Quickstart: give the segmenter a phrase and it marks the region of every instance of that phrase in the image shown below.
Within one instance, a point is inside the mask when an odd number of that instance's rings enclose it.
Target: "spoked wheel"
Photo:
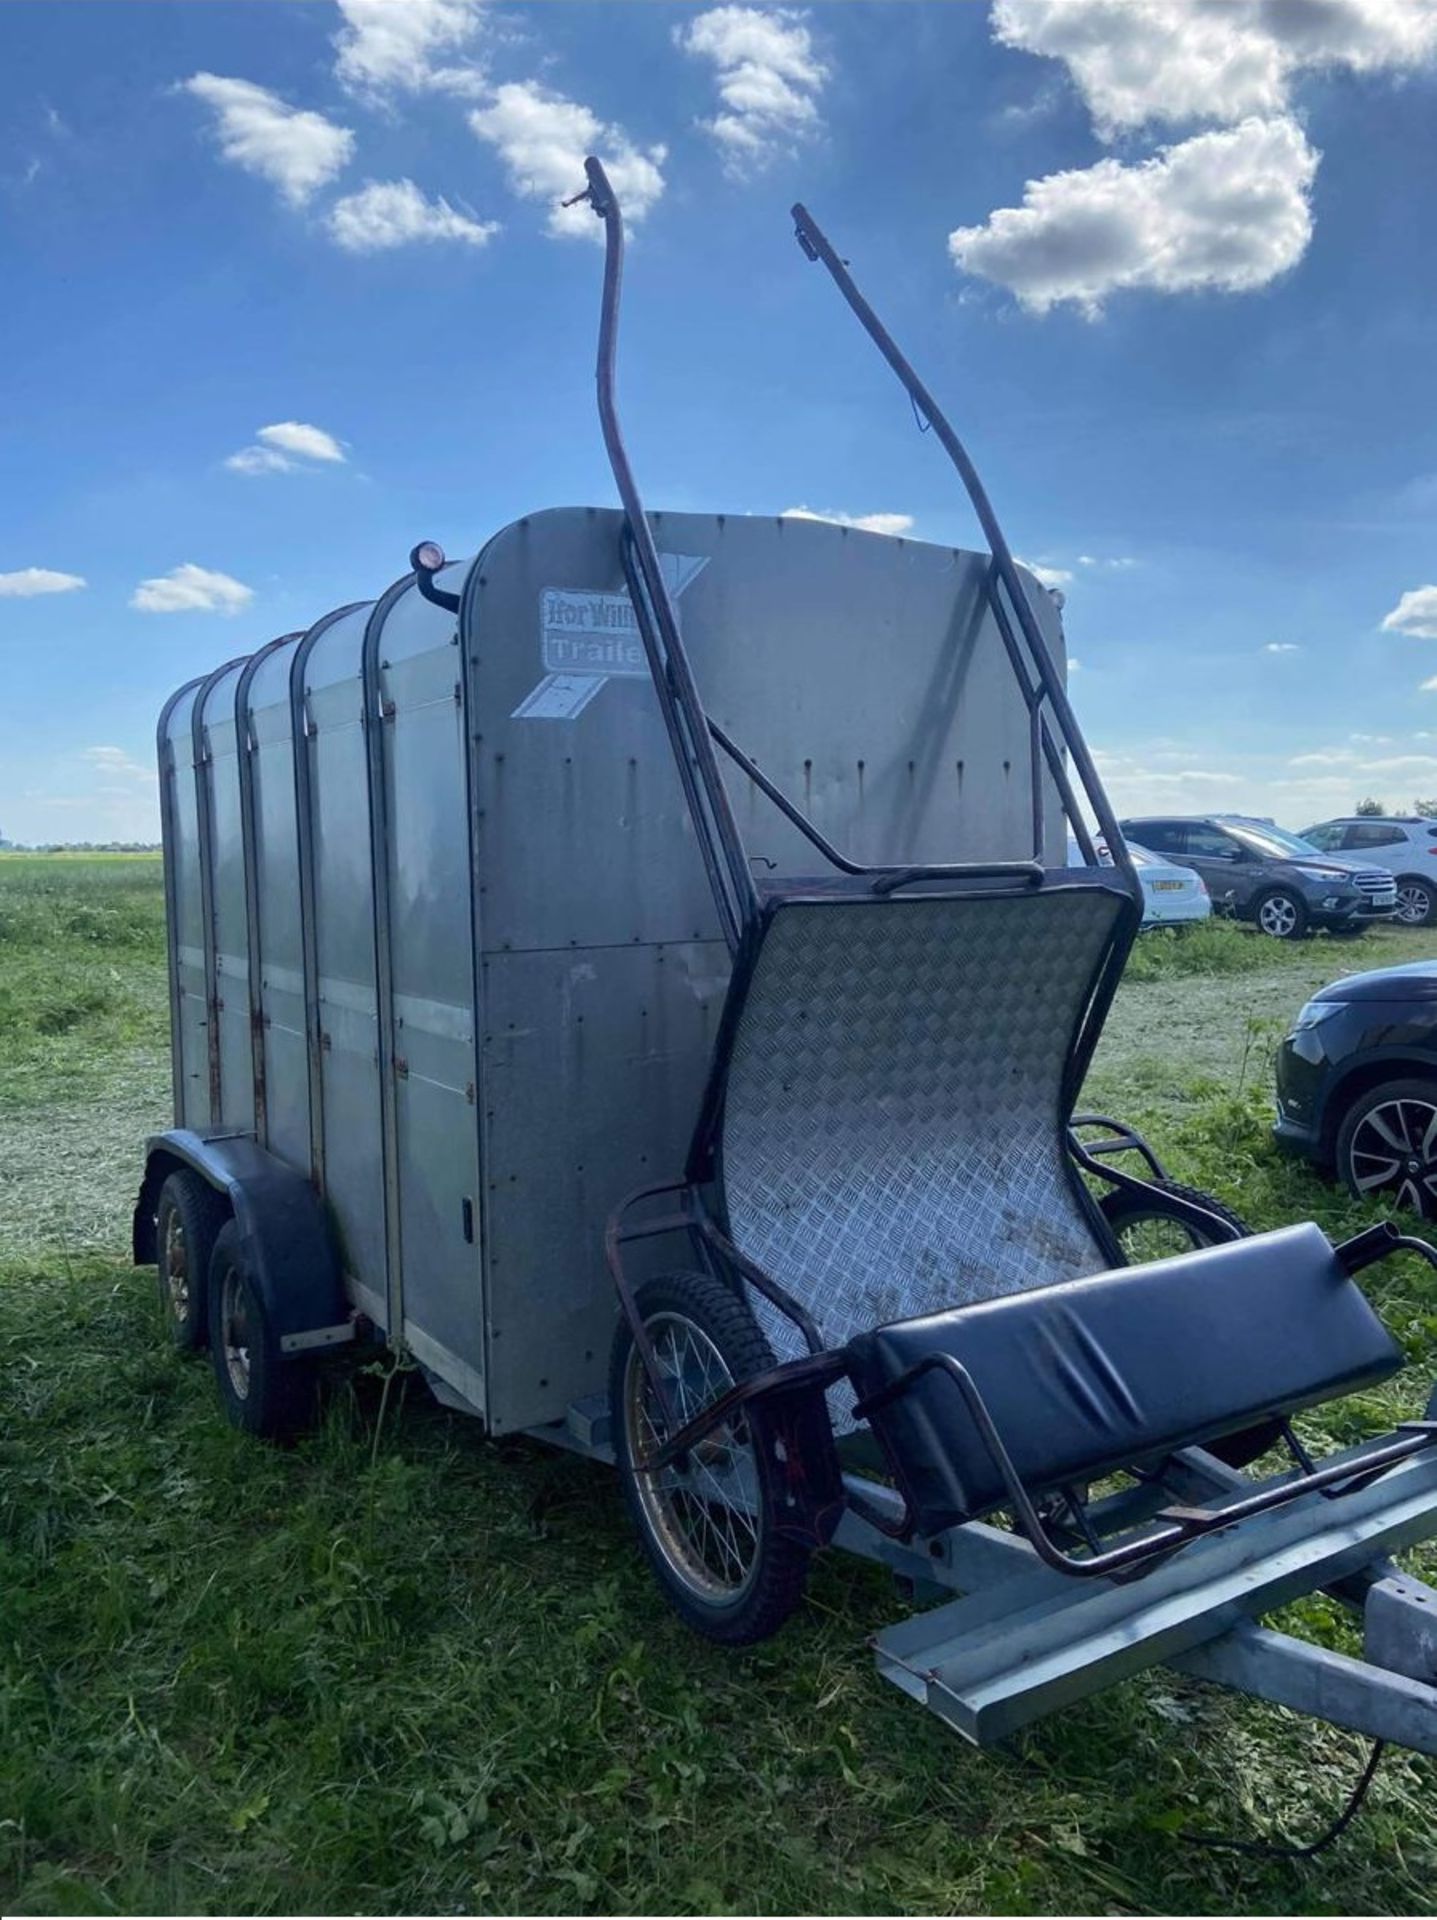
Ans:
[[[1178,1256],[1219,1243],[1222,1235],[1205,1233],[1163,1209],[1161,1195],[1168,1194],[1199,1206],[1247,1238],[1252,1231],[1240,1215],[1210,1194],[1173,1181],[1153,1181],[1151,1194],[1135,1194],[1114,1188],[1098,1202],[1129,1265]],[[1267,1452],[1281,1436],[1281,1423],[1269,1421],[1209,1442],[1206,1449],[1228,1465],[1240,1469]]]
[[[181,1170],[170,1175],[161,1188],[156,1213],[156,1247],[160,1304],[167,1331],[176,1348],[190,1352],[203,1346],[209,1334],[206,1289],[208,1270],[215,1242],[229,1212],[223,1198],[193,1171]]]
[[[212,1363],[221,1401],[233,1426],[260,1438],[281,1439],[291,1437],[312,1409],[316,1382],[312,1362],[303,1357],[285,1358],[251,1274],[247,1270],[238,1225],[232,1220],[225,1225],[215,1243],[209,1275],[210,1342]]]
[[[718,1642],[743,1645],[775,1633],[802,1598],[809,1557],[807,1548],[775,1533],[772,1465],[765,1454],[762,1409],[747,1408],[706,1437],[687,1457],[653,1473],[635,1464],[650,1455],[672,1429],[625,1321],[616,1334],[611,1370],[611,1405],[616,1458],[626,1499],[652,1569],[673,1606],[691,1626]],[[684,1274],[648,1282],[636,1299],[675,1421],[681,1427],[735,1385],[774,1365],[774,1356],[747,1305],[730,1287],[709,1275]]]
[[[1338,1172],[1356,1197],[1386,1197],[1426,1219],[1437,1219],[1437,1081],[1410,1079],[1388,1083],[1369,1092],[1349,1112],[1339,1132],[1336,1153]]]
[[[1205,1234],[1162,1207],[1161,1195],[1169,1194],[1203,1208],[1246,1238],[1252,1230],[1241,1217],[1212,1195],[1176,1182],[1160,1181],[1152,1183],[1152,1193],[1134,1194],[1116,1188],[1103,1196],[1099,1204],[1129,1265],[1177,1256],[1216,1243],[1224,1236],[1217,1233]]]

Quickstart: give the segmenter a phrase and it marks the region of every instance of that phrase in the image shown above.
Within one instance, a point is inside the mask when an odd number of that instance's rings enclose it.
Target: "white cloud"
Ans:
[[[129,604],[134,609],[145,613],[210,612],[232,615],[242,610],[253,597],[253,590],[224,573],[205,569],[190,563],[184,563],[163,576],[142,581],[134,591]]]
[[[1176,123],[1204,120],[1233,122],[1253,114],[1280,114],[1290,102],[1292,80],[1303,70],[1342,68],[1358,72],[1415,70],[1437,57],[1437,0],[1180,0],[995,0],[991,21],[996,38],[1009,47],[1063,61],[1103,137],[1153,121]]]
[[[715,67],[721,112],[703,124],[722,150],[726,171],[742,176],[816,131],[821,124],[815,100],[828,75],[814,51],[803,11],[722,5],[708,10],[674,32],[675,43],[687,53],[710,60]]]
[[[251,476],[274,472],[285,472],[294,470],[295,462],[277,450],[259,445],[250,445],[225,458],[224,464],[227,469]]]
[[[1156,769],[1126,754],[1096,748],[1095,759],[1104,784],[1120,813],[1138,812],[1145,809],[1200,812],[1217,805],[1227,805],[1236,790],[1248,784],[1241,774],[1227,770],[1185,766],[1172,770]]]
[[[1129,556],[1119,556],[1103,558],[1081,553],[1077,558],[1077,564],[1087,568],[1099,568],[1109,570],[1130,570],[1137,567],[1139,563],[1136,558]]]
[[[1070,569],[1034,562],[1015,555],[1014,560],[1035,576],[1044,587],[1051,589],[1063,589],[1071,585],[1074,576]]]
[[[1381,621],[1382,629],[1420,638],[1437,639],[1437,585],[1428,584],[1403,593],[1398,603]]]
[[[330,235],[339,247],[352,252],[376,252],[416,242],[456,241],[472,246],[483,246],[499,229],[497,223],[481,221],[459,210],[442,197],[428,198],[408,178],[389,182],[367,181],[360,191],[337,200],[326,217]]]
[[[322,428],[289,420],[258,429],[257,442],[227,457],[224,463],[229,470],[248,475],[292,471],[301,463],[344,463],[345,455],[338,440]]]
[[[276,94],[258,84],[202,72],[181,83],[184,89],[210,106],[217,116],[216,140],[224,158],[272,183],[291,206],[302,207],[347,164],[354,150],[355,134],[312,111],[292,108]]]
[[[113,780],[141,780],[149,783],[154,777],[154,769],[137,762],[122,749],[114,746],[101,745],[82,750],[80,757],[96,771]],[[122,789],[113,788],[105,790],[118,791]]]
[[[1247,291],[1264,285],[1302,258],[1312,227],[1308,195],[1319,157],[1294,121],[1251,119],[1234,129],[1201,134],[1130,167],[1112,159],[1026,183],[1022,208],[999,209],[981,226],[958,228],[948,238],[954,265],[1010,288],[1022,304],[1040,313],[1070,300],[1092,317],[1115,289]]]
[[[476,92],[484,85],[482,70],[469,60],[457,65],[436,65],[438,56],[458,54],[475,39],[483,22],[482,0],[336,0],[345,23],[334,36],[336,76],[347,90],[372,101],[383,99],[388,93],[421,91]]]
[[[1297,643],[1283,642],[1268,642],[1262,649],[1263,653],[1269,655],[1283,655],[1299,653],[1302,649]]]
[[[1437,676],[1432,676],[1420,684],[1419,691],[1426,692],[1437,692]]]
[[[1429,753],[1403,752],[1385,755],[1355,752],[1350,746],[1308,752],[1292,757],[1287,764],[1294,769],[1322,769],[1335,778],[1340,774],[1344,785],[1364,785],[1379,786],[1385,781],[1405,783],[1413,779],[1424,780],[1437,776],[1437,757]]]
[[[817,511],[802,505],[783,509],[780,518],[823,521],[854,529],[892,536],[900,536],[910,531],[913,525],[913,516],[901,513],[880,512],[863,515],[854,515],[834,510]]]
[[[288,421],[260,427],[256,438],[267,447],[317,462],[344,462],[345,456],[337,439],[326,431],[313,425],[294,421]]]
[[[43,568],[27,567],[17,571],[0,574],[0,597],[27,597],[68,592],[84,588],[87,584],[83,576]]]
[[[595,152],[601,157],[628,224],[637,224],[664,192],[663,166],[667,149],[658,145],[645,150],[636,148],[621,128],[605,124],[587,107],[532,83],[511,83],[496,88],[491,104],[470,114],[470,125],[477,137],[495,147],[505,165],[511,189],[517,196],[549,202],[547,229],[555,237],[585,237],[602,242],[603,228],[586,203],[564,208],[558,202],[584,189],[584,156]]]

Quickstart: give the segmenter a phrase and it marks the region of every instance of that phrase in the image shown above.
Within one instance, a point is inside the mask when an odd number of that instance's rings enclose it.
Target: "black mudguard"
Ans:
[[[328,1332],[329,1340],[302,1340],[303,1348],[333,1344],[354,1336],[337,1248],[322,1203],[309,1178],[245,1136],[208,1137],[187,1129],[173,1129],[148,1140],[145,1175],[133,1216],[132,1242],[135,1265],[155,1263],[155,1216],[161,1186],[180,1166],[192,1169],[227,1197],[241,1233],[246,1264],[276,1335],[284,1343],[299,1336]]]

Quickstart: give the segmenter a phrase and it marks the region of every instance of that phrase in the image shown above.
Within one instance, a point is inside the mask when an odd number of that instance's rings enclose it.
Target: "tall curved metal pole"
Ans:
[[[758,900],[749,864],[712,746],[707,719],[692,673],[644,506],[626,453],[615,402],[615,372],[625,236],[620,207],[600,160],[591,156],[584,161],[588,187],[577,199],[587,199],[605,227],[606,252],[596,373],[599,414],[605,445],[624,509],[633,556],[644,592],[632,599],[657,693],[669,726],[696,831],[703,846],[721,857],[705,859],[730,951],[736,951],[743,933],[757,916]]]
[[[962,480],[989,546],[995,570],[1013,607],[1043,692],[1047,698],[1113,858],[1141,906],[1141,886],[1096,769],[1046,645],[997,518],[972,461],[944,413],[857,286],[848,268],[802,203],[792,208],[796,237],[806,257],[825,266],[846,301],[937,436]]]

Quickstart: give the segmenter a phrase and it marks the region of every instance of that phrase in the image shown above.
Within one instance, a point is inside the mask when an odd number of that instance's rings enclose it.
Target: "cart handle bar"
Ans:
[[[915,408],[937,435],[964,485],[989,546],[995,568],[1016,615],[1042,690],[1052,707],[1060,731],[1112,855],[1137,903],[1142,904],[1141,886],[1095,766],[1035,618],[1011,552],[984,487],[968,453],[940,407],[857,286],[849,270],[804,204],[796,203],[792,209],[797,241],[808,259],[824,265],[849,306],[907,392]]]

